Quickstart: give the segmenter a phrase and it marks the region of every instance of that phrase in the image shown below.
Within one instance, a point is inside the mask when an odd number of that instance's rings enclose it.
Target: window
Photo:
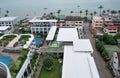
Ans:
[[[50,30],[50,28],[47,29]]]
[[[35,29],[38,31],[38,28]]]
[[[96,23],[98,23],[97,20]]]
[[[44,28],[45,32],[47,29],[48,28]]]
[[[32,28],[33,32],[35,29],[36,28]]]

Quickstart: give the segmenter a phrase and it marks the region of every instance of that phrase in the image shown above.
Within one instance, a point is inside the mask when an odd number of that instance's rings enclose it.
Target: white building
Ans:
[[[53,19],[45,18],[38,16],[39,17],[34,17],[33,19],[29,21],[31,26],[31,32],[34,33],[40,33],[47,34],[49,31],[51,27],[52,26],[56,26],[56,24],[57,20]]]
[[[119,78],[120,76],[120,53],[116,52],[113,54],[112,62],[111,63],[113,71],[115,76]]]
[[[1,36],[3,34],[10,34],[12,31],[10,27],[11,26],[0,26],[0,32]]]
[[[103,31],[109,35],[113,35],[117,34],[118,30],[118,26],[108,26],[104,28]]]
[[[3,34],[8,34],[13,33],[16,27],[17,21],[17,17],[1,17],[0,20],[0,28]],[[6,31],[7,29],[7,33]],[[2,28],[3,28],[3,29],[2,30]]]
[[[63,61],[62,74],[62,78],[100,78],[96,66],[93,56],[92,57],[93,49],[89,39],[79,39],[79,35],[77,31],[77,28],[75,27],[71,27],[73,28],[69,27],[63,28],[60,27],[57,35],[55,36],[56,28],[55,26],[54,28],[50,29],[50,31],[46,39],[46,40],[51,41],[49,40],[54,40],[54,36],[55,38],[56,36],[56,41],[57,41],[59,45],[63,45],[64,47],[64,52],[63,50],[64,56]]]

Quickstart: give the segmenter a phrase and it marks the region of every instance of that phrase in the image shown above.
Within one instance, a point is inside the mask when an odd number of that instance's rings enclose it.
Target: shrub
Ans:
[[[14,47],[18,45],[18,42],[17,42],[13,45]]]
[[[104,43],[101,41],[97,41],[96,43],[96,47],[99,52],[100,50],[100,53],[104,51]]]
[[[46,56],[43,63],[44,68],[48,71],[52,70],[54,66],[53,58],[49,56]]]

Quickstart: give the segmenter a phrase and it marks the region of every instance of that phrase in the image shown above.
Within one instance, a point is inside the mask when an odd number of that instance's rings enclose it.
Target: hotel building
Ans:
[[[49,30],[50,30],[51,26],[56,26],[56,24],[57,20],[55,19],[51,19],[46,17],[42,17],[38,16],[39,17],[34,17],[33,19],[29,21],[30,25],[31,33],[37,33],[48,34]]]
[[[9,34],[13,33],[16,27],[17,21],[17,17],[1,17],[0,20],[0,34]]]

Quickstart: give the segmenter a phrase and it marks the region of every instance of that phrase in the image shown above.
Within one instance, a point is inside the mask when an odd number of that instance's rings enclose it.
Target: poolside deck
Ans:
[[[4,48],[0,48],[0,55],[1,55],[9,57],[14,61],[18,60],[19,57],[21,57],[21,54],[17,53],[11,53],[13,54],[10,53],[2,52]]]

